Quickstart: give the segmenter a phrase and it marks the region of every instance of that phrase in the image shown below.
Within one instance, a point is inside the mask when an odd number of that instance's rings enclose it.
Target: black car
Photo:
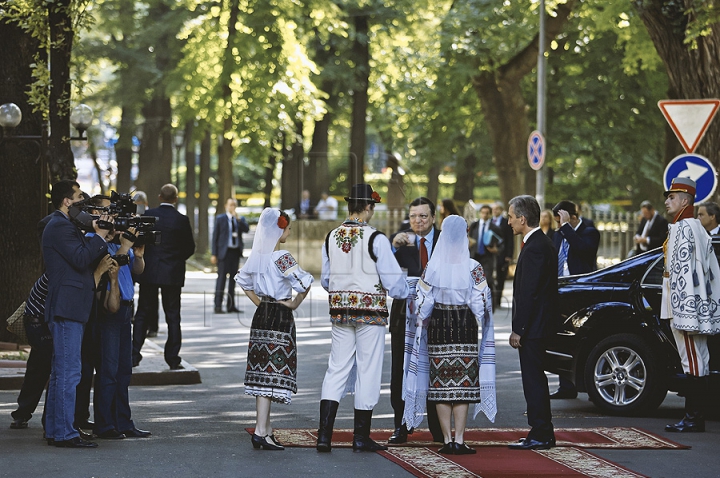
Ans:
[[[569,375],[579,391],[586,391],[590,398],[603,412],[613,414],[637,414],[652,412],[662,403],[668,391],[682,392],[684,381],[683,371],[668,320],[659,320],[663,263],[662,248],[657,248],[593,273],[559,278],[559,307],[562,323],[560,331],[548,344],[546,370]]]

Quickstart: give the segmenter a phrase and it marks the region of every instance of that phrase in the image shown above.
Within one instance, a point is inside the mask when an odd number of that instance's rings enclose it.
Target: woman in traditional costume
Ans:
[[[493,325],[491,292],[480,264],[469,257],[466,220],[459,216],[449,216],[445,220],[435,249],[417,286],[417,297],[414,306],[417,311],[417,327],[405,389],[406,406],[404,419],[408,428],[414,427],[421,421],[425,398],[435,404],[444,438],[444,445],[438,452],[455,455],[473,454],[477,452],[464,443],[464,434],[470,402],[476,404],[473,418],[482,410],[491,422],[496,414],[495,365],[495,347]],[[482,338],[478,346],[478,327],[482,329]],[[454,438],[451,427],[453,417],[455,429]]]
[[[245,379],[246,394],[256,396],[256,423],[252,441],[253,447],[268,450],[284,450],[283,446],[275,439],[270,421],[271,402],[290,404],[291,394],[297,392],[297,354],[296,333],[293,312],[305,298],[314,279],[312,275],[302,270],[289,252],[285,250],[275,251],[277,244],[285,242],[290,233],[290,220],[287,214],[276,209],[266,208],[262,212],[253,241],[252,251],[246,263],[235,276],[235,280],[257,308],[253,318],[250,334]],[[298,293],[293,300],[292,289]]]

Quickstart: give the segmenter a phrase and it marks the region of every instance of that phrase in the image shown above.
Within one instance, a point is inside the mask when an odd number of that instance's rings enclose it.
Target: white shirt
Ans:
[[[562,276],[568,276],[570,275],[569,268],[567,262],[567,256],[563,264],[563,272]],[[573,228],[576,232],[582,223],[581,217],[577,225]],[[561,243],[561,247],[564,247],[565,243],[567,243],[567,239],[563,239]],[[568,255],[569,253],[569,246],[568,248]],[[559,255],[559,250],[558,253]]]
[[[318,218],[321,220],[337,220],[338,204],[338,200],[331,196],[328,196],[327,199],[321,199],[316,206],[315,210],[318,214]]]
[[[244,290],[252,290],[257,296],[267,296],[279,300],[287,299],[292,297],[292,290],[301,293],[311,286],[314,280],[312,275],[301,269],[291,254],[286,249],[272,252],[272,257],[275,267],[270,267],[268,274],[248,273],[241,269],[235,276],[236,283]]]
[[[650,220],[647,220],[642,232],[641,237],[646,239],[648,243],[641,243],[639,244],[641,251],[645,251],[649,250],[650,246],[650,242],[648,237],[649,231],[652,226],[657,215],[658,215],[656,210]]]

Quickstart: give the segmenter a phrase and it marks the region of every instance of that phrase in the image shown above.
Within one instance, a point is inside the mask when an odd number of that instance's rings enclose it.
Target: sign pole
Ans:
[[[546,64],[545,53],[546,48],[545,27],[545,0],[540,0],[539,11],[539,34],[537,72],[537,129],[544,138],[546,131],[545,122],[546,118],[545,109],[546,85],[546,77],[545,68]],[[545,206],[545,181],[544,168],[540,167],[536,172],[536,198],[542,210]]]

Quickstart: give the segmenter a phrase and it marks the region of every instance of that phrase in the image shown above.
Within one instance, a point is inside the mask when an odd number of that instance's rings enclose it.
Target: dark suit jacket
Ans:
[[[600,239],[600,234],[598,230],[592,226],[588,225],[584,218],[577,231],[568,223],[564,224],[561,228],[557,230],[553,237],[554,246],[557,254],[560,249],[563,239],[567,240],[569,247],[567,262],[570,274],[579,274],[591,272],[597,269],[597,255]]]
[[[648,250],[653,249],[662,245],[667,237],[668,233],[668,222],[663,215],[657,214],[648,232],[648,236],[650,239],[650,243],[648,246]],[[642,235],[644,229],[648,219],[643,218],[636,232],[637,235]],[[637,253],[643,252],[637,244],[636,249]]]
[[[491,218],[488,222],[488,229],[494,233],[497,237],[497,242],[494,238],[490,245],[498,248],[498,252],[489,254],[498,256],[504,254],[505,240],[503,231],[493,223]],[[479,241],[478,235],[480,231],[479,221],[475,221],[469,226],[468,235],[469,237]],[[471,257],[475,257],[477,254],[477,242],[470,250]],[[488,254],[487,250],[485,254]]]
[[[218,260],[224,260],[228,247],[231,231],[227,214],[224,212],[216,216],[211,249],[212,255],[216,256]],[[249,227],[244,217],[237,218],[238,237],[239,251],[242,256],[243,248],[242,234],[249,232]]]
[[[108,253],[107,244],[100,236],[86,237],[61,211],[55,211],[44,230],[42,240],[43,254],[48,280],[48,294],[46,299],[45,316],[47,322],[56,317],[61,317],[78,322],[87,323],[91,311],[95,286],[93,272],[98,259]]]
[[[514,253],[514,233],[512,229],[509,225],[507,218],[501,215],[500,223],[499,227],[502,232],[503,242],[502,255],[507,258],[513,259]],[[495,218],[490,218],[494,225]]]
[[[146,210],[143,216],[154,216],[158,218],[154,228],[161,232],[161,240],[160,244],[145,246],[145,268],[143,274],[137,276],[137,281],[142,284],[167,285],[184,286],[185,274],[185,261],[194,253],[195,247],[192,230],[187,216],[180,213],[171,205],[162,205],[158,207]]]
[[[399,247],[394,254],[397,261],[401,268],[407,268],[409,277],[420,277],[422,273],[419,248],[415,245]],[[390,328],[393,329],[401,325],[403,332],[405,329],[405,318],[406,312],[405,308],[406,300],[394,300],[392,304],[390,316]],[[433,240],[430,255],[434,252],[440,233],[438,229],[433,226]],[[398,233],[390,237],[391,244],[394,238]],[[411,232],[410,230],[400,231],[401,232]]]
[[[543,232],[539,230],[531,234],[519,255],[513,282],[512,330],[524,339],[536,339],[547,338],[556,332],[559,325],[559,316],[557,308],[558,296],[558,260],[557,253],[551,241]]]

